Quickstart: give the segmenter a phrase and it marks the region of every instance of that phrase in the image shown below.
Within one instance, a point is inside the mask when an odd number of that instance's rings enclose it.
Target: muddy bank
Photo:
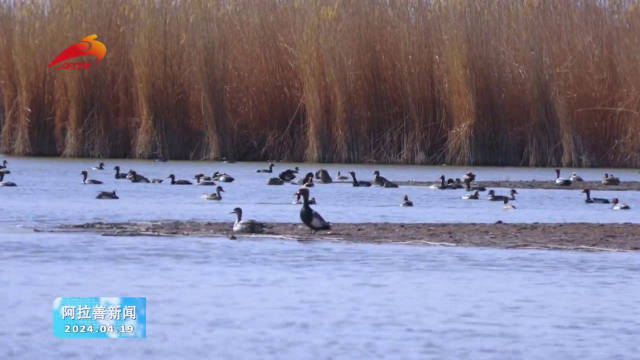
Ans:
[[[597,251],[640,251],[640,224],[589,224],[585,223],[565,224],[392,224],[388,223],[376,224],[333,224],[333,230],[314,234],[300,224],[272,223],[262,236],[284,238],[301,241],[321,240],[328,241],[340,241],[356,243],[383,243],[426,245],[551,249]],[[231,236],[231,223],[166,221],[162,222],[93,223],[60,227],[53,231],[90,231],[109,236]],[[238,239],[257,235],[236,235]]]

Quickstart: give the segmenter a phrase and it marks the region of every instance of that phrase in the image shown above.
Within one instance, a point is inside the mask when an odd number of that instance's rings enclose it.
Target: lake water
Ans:
[[[254,173],[265,164],[225,164],[205,162],[172,162],[106,161],[109,170],[117,163],[126,170],[132,168],[149,177],[166,177],[170,172],[187,179],[197,172],[227,171],[238,180],[225,186],[225,198],[219,203],[200,199],[205,187],[176,187],[111,180],[113,171],[90,171],[90,177],[106,181],[104,186],[81,185],[80,171],[95,165],[93,160],[9,158],[12,174],[6,178],[19,184],[18,188],[0,188],[0,329],[0,359],[166,358],[171,359],[245,358],[348,359],[356,358],[593,359],[637,358],[640,348],[636,335],[640,332],[640,260],[636,253],[601,253],[349,244],[318,242],[306,243],[269,239],[231,241],[225,238],[197,238],[105,237],[95,234],[34,233],[32,226],[50,227],[64,223],[165,219],[231,221],[230,209],[240,205],[250,217],[266,221],[297,221],[299,207],[290,203],[297,188],[291,184],[272,188],[264,185],[268,175]],[[628,212],[617,212],[601,206],[585,205],[578,190],[520,190],[516,211],[505,211],[489,201],[470,202],[459,200],[462,191],[436,191],[421,187],[355,189],[345,184],[317,185],[311,191],[318,201],[317,209],[331,222],[364,222],[549,221],[637,222],[640,198],[636,192],[620,192],[620,197],[634,208]],[[147,338],[136,340],[64,340],[53,337],[51,303],[58,296],[147,296]],[[412,167],[378,166],[384,176],[394,180],[431,180],[443,173],[458,178],[466,169],[449,167]],[[480,179],[553,179],[553,172],[548,169],[474,168]],[[363,179],[370,179],[373,166],[331,166],[328,171],[356,169]],[[98,190],[117,190],[121,197],[119,201],[100,201],[93,199]],[[615,175],[631,181],[640,178],[637,170],[615,170]],[[398,207],[403,194],[407,192],[417,205],[412,210]],[[578,170],[585,179],[599,179],[603,170]],[[597,196],[612,197],[615,193],[597,192]]]

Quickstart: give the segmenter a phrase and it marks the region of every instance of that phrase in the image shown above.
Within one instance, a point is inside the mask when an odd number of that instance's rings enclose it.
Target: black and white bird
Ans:
[[[305,225],[310,228],[312,232],[320,230],[330,230],[331,226],[328,222],[323,219],[321,215],[310,207],[309,200],[309,189],[304,187],[299,189],[296,195],[300,195],[303,199],[303,203],[302,207],[300,211],[300,218]]]
[[[167,178],[171,179],[171,185],[192,185],[192,183],[190,181],[186,180],[181,180],[183,179],[177,180],[176,181],[175,176],[174,174],[170,174]]]
[[[352,185],[355,187],[369,187],[372,185],[371,182],[365,181],[358,181],[356,178],[355,172],[354,171],[350,171],[349,174],[351,175],[352,179]]]
[[[119,199],[119,197],[117,195],[115,190],[110,192],[106,191],[101,191],[96,197],[96,199]]]
[[[115,174],[114,178],[117,179],[125,179],[127,178],[127,174],[123,173],[120,172],[120,167],[118,166],[114,166]]]
[[[237,207],[230,213],[232,214],[236,214],[236,220],[234,223],[232,230],[237,233],[263,233],[265,226],[264,224],[251,219],[247,220],[242,220],[242,215],[243,213],[241,208]]]
[[[103,182],[98,180],[90,179],[88,179],[88,172],[85,170],[84,169],[81,173],[81,174],[83,177],[83,183],[86,184],[103,184]]]

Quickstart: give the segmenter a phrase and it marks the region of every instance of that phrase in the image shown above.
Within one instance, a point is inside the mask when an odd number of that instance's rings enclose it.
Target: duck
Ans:
[[[602,203],[607,204],[611,202],[607,199],[601,198],[591,198],[590,194],[591,190],[587,188],[586,188],[581,192],[586,194],[586,198],[585,202],[588,203]]]
[[[134,170],[130,170],[127,175],[126,178],[129,180],[133,183],[148,183],[151,181],[145,177],[139,174],[135,171]]]
[[[192,185],[191,181],[179,179],[181,180],[175,180],[175,176],[174,174],[170,174],[167,179],[171,179],[171,185]]]
[[[294,201],[293,200],[293,204],[300,204],[302,203],[301,196],[299,193],[295,193],[296,197]],[[309,204],[314,205],[316,204],[316,200],[315,197],[311,197],[309,200]]]
[[[561,186],[569,186],[573,183],[572,182],[570,179],[562,178],[560,176],[560,169],[556,168],[555,170],[556,174],[556,177],[555,184]]]
[[[401,204],[402,207],[413,207],[413,202],[409,200],[408,195],[405,194],[403,200],[403,202]]]
[[[509,199],[507,198],[506,197],[503,201],[503,208],[506,210],[516,209],[517,208],[513,205],[509,203]]]
[[[449,179],[448,184],[449,185],[447,185],[449,189],[461,189],[464,187],[460,178],[456,178],[455,180],[451,179]]]
[[[514,188],[510,190],[510,195],[509,197],[501,195],[495,195],[495,191],[493,190],[489,190],[488,196],[488,200],[493,201],[502,201],[505,199],[511,200],[515,200],[515,194],[517,194],[517,192]]]
[[[213,177],[207,176],[201,173],[194,175],[194,179],[199,180],[209,181],[213,180]]]
[[[612,209],[615,210],[629,210],[630,208],[630,206],[624,203],[620,202],[618,198],[617,197],[612,199],[612,205],[613,203]]]
[[[377,170],[373,172],[374,176],[374,183],[377,185],[389,188],[394,188],[398,187],[398,185],[390,181],[384,177],[380,176],[380,172]]]
[[[117,179],[126,179],[128,174],[120,173],[120,167],[118,166],[114,166],[115,174],[114,178]]]
[[[240,233],[261,233],[264,231],[265,225],[261,223],[254,220],[242,220],[242,215],[243,213],[241,207],[237,207],[229,214],[236,214],[237,218],[232,228],[233,232]]]
[[[0,187],[15,187],[18,186],[14,183],[9,181],[4,181],[4,179],[5,173],[0,172]]]
[[[283,185],[284,183],[284,181],[278,177],[271,177],[273,178],[269,178],[267,182],[267,185]]]
[[[222,173],[222,174],[216,171],[213,175],[213,177],[212,179],[217,181],[224,182],[233,182],[235,179],[231,176],[225,173]]]
[[[323,219],[321,215],[310,207],[309,198],[309,188],[299,188],[298,193],[303,199],[303,203],[302,207],[300,211],[300,218],[304,224],[314,232],[320,230],[330,230],[331,226],[328,222]]]
[[[215,193],[207,194],[203,194],[202,197],[203,198],[207,200],[214,200],[218,201],[222,200],[222,197],[221,192],[224,192],[224,190],[221,186],[217,186],[216,191]]]
[[[8,162],[5,158],[2,162],[1,166],[0,164],[0,169],[4,169],[7,168]]]
[[[203,186],[212,186],[217,184],[213,181],[212,181],[210,177],[206,177],[202,174],[197,174],[195,177],[196,181],[197,179],[196,185]],[[207,180],[203,178],[207,178],[209,180]]]
[[[434,184],[430,186],[430,188],[435,189],[442,190],[447,189],[447,185],[445,181],[445,175],[441,175],[440,178],[440,184]]]
[[[304,185],[308,183],[314,184],[313,183],[314,174],[311,172],[309,172],[305,174],[305,176],[297,181],[296,184],[300,185]],[[312,184],[311,186],[313,186]]]
[[[259,169],[255,171],[258,173],[272,173],[273,171],[274,163],[270,163],[268,169]]]
[[[467,194],[462,196],[462,199],[469,200],[478,200],[479,198],[479,191],[476,191],[472,194]]]
[[[475,181],[476,175],[472,172],[468,172],[466,173],[465,173],[462,179],[464,183],[468,178],[470,184],[472,181]]]
[[[317,180],[318,178],[321,182],[322,183],[332,183],[333,181],[329,173],[326,169],[319,169],[315,174]]]
[[[612,174],[605,173],[602,182],[602,184],[607,185],[619,185],[620,183],[620,179],[616,177],[612,176],[614,175]]]
[[[476,186],[478,185],[471,186],[471,180],[468,178],[464,178],[463,181],[466,191],[486,191],[486,188],[483,186]]]
[[[119,197],[117,195],[115,190],[111,192],[105,191],[101,191],[96,197],[96,199],[119,199]]]
[[[351,175],[352,179],[352,183],[353,187],[369,187],[371,186],[371,182],[365,181],[358,181],[356,178],[355,172],[354,171],[350,171],[349,174]]]
[[[7,175],[7,174],[11,174],[11,171],[9,169],[5,168],[0,168],[0,173]]]
[[[83,177],[83,183],[86,184],[104,184],[101,181],[92,179],[87,179],[88,175],[88,172],[85,170],[84,169],[81,173],[81,174]]]
[[[151,181],[151,183],[158,184],[163,183],[164,180],[162,179],[156,178],[152,178]]]
[[[97,167],[93,167],[92,170],[100,170],[98,171],[104,170],[104,163],[102,162],[100,162]]]
[[[279,178],[286,182],[289,182],[295,179],[296,178],[296,174],[295,170],[291,169],[287,169],[279,174]]]
[[[337,180],[345,181],[349,180],[349,177],[344,175],[343,176],[339,170],[337,173]]]
[[[571,177],[570,175],[570,180],[573,182],[582,182],[584,181],[582,177],[580,176],[578,176],[576,172],[572,172]]]

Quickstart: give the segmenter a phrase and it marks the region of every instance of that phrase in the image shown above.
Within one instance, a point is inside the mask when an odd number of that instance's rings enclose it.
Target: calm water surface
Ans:
[[[227,195],[220,204],[199,199],[205,188],[138,184],[112,180],[112,171],[90,171],[91,177],[105,181],[105,186],[82,186],[79,172],[94,165],[95,161],[9,158],[12,174],[6,179],[19,183],[16,189],[0,188],[0,341],[0,359],[222,358],[325,359],[359,358],[590,359],[638,358],[640,325],[640,263],[636,253],[591,253],[571,252],[293,242],[269,239],[231,241],[223,238],[117,238],[88,234],[33,233],[31,227],[90,221],[124,221],[132,219],[192,219],[230,222],[229,210],[241,205],[252,217],[267,221],[297,221],[298,206],[290,205],[296,186],[265,187],[266,176],[254,172],[265,164],[224,164],[204,162],[168,162],[107,161],[107,169],[118,163],[125,169],[133,168],[150,177],[165,177],[171,172],[184,179],[198,172],[227,171],[238,179],[233,184],[223,184]],[[619,193],[635,209],[624,214],[604,207],[586,206],[578,191],[522,190],[517,202],[518,210],[510,212],[485,200],[471,204],[457,199],[463,192],[434,191],[421,187],[354,189],[344,184],[318,185],[311,192],[319,201],[318,210],[332,222],[527,221],[565,221],[638,222],[639,196],[633,192]],[[59,340],[52,335],[51,302],[57,296],[146,296],[148,301],[147,340]],[[431,180],[442,174],[458,178],[466,169],[447,167],[382,167],[378,167],[389,179]],[[481,179],[544,179],[554,177],[548,169],[474,169]],[[120,201],[98,201],[93,199],[98,190],[118,190]],[[397,206],[406,192],[418,205],[412,210]],[[629,180],[640,177],[636,170],[614,171],[616,175]],[[602,170],[578,170],[585,179],[599,179]],[[363,179],[371,179],[372,166],[354,166]],[[332,174],[352,168],[347,166],[326,166]],[[597,195],[611,197],[606,191]]]

